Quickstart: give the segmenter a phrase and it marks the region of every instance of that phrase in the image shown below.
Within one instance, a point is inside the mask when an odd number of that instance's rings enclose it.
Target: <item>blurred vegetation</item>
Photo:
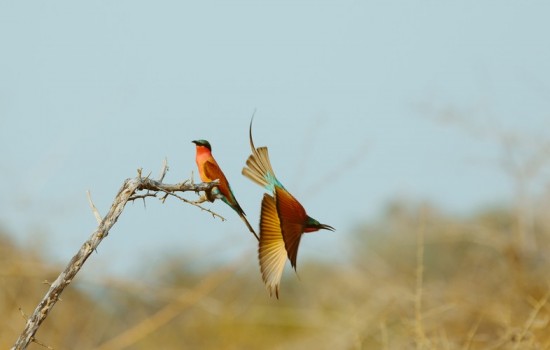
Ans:
[[[261,285],[259,272],[240,261],[209,271],[187,270],[185,260],[170,260],[140,281],[107,280],[91,281],[82,276],[68,288],[37,334],[39,342],[57,349],[181,349],[544,349],[550,348],[549,272],[550,268],[550,224],[548,205],[542,200],[530,217],[526,234],[534,244],[518,243],[516,232],[525,218],[519,217],[517,209],[499,208],[485,209],[467,217],[449,216],[428,205],[397,202],[390,204],[378,220],[360,227],[353,233],[338,233],[351,242],[349,262],[336,265],[320,262],[302,262],[300,268],[300,280],[287,268],[282,283],[281,300],[271,299]],[[0,235],[0,309],[3,315],[0,326],[0,348],[9,348],[25,325],[19,308],[29,315],[48,288],[42,281],[55,279],[62,267],[47,265],[37,253],[13,245],[6,237]],[[33,343],[30,348],[44,348]]]

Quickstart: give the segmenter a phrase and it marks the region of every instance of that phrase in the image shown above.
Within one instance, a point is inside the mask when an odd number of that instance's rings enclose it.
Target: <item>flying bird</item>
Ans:
[[[259,240],[258,236],[248,221],[243,210],[237,201],[227,179],[212,154],[212,149],[210,143],[207,141],[202,139],[191,141],[196,144],[196,161],[200,177],[203,182],[211,182],[217,179],[220,183],[213,189],[212,193],[215,197],[219,198],[234,210],[235,210],[240,217],[244,222],[250,231]],[[214,198],[207,198],[213,202]]]
[[[287,257],[290,261],[292,266],[296,271],[296,261],[299,244],[303,233],[314,232],[323,229],[334,231],[333,227],[321,223],[306,214],[305,209],[295,197],[290,194],[276,177],[271,165],[267,147],[255,147],[252,138],[252,119],[249,130],[249,136],[252,153],[246,162],[247,166],[243,168],[242,174],[254,182],[268,190],[271,194],[265,193],[262,200],[260,219],[259,259],[262,278],[271,295],[275,294],[278,299],[280,281]]]

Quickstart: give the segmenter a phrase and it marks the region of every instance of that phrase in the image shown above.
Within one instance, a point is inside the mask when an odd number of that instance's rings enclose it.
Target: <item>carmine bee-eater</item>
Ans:
[[[280,281],[287,257],[290,261],[292,266],[296,271],[296,261],[299,244],[303,233],[313,232],[323,229],[334,231],[333,227],[320,223],[308,215],[302,205],[284,187],[275,175],[270,162],[267,147],[255,148],[252,137],[252,119],[249,131],[250,144],[252,152],[246,163],[247,167],[243,167],[242,174],[259,185],[270,191],[272,195],[265,193],[263,197],[260,218],[260,226],[259,259],[262,278],[271,295],[275,294],[278,299]]]
[[[238,203],[226,178],[223,172],[212,155],[212,149],[209,142],[203,139],[191,141],[196,144],[196,161],[200,177],[203,182],[211,182],[215,180],[219,180],[219,184],[214,188],[212,192],[214,196],[219,198],[237,212],[250,231],[259,240],[258,236],[248,221],[243,210]],[[213,200],[211,197],[209,200]]]

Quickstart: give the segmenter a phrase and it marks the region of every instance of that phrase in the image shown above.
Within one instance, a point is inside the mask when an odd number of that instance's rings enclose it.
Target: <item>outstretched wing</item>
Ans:
[[[264,194],[262,202],[260,221],[260,232],[259,255],[259,259],[262,278],[270,294],[274,293],[278,299],[279,285],[287,257],[287,253],[285,249],[285,243],[282,236],[280,223],[274,198],[268,194]]]
[[[275,187],[275,198],[278,216],[280,221],[281,230],[287,253],[292,266],[296,271],[296,262],[298,249],[301,237],[304,231],[307,216],[304,208],[290,193],[283,188]]]

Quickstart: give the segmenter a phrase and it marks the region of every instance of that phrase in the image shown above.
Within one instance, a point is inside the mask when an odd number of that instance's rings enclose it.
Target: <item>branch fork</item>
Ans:
[[[35,335],[42,323],[46,318],[64,290],[72,281],[83,265],[104,238],[108,236],[110,230],[118,219],[127,203],[141,198],[145,201],[146,196],[158,198],[164,203],[168,196],[173,196],[188,204],[198,207],[223,221],[225,220],[222,216],[199,205],[209,196],[213,196],[212,191],[218,183],[217,181],[195,184],[192,179],[175,184],[164,184],[163,180],[169,167],[165,158],[158,180],[150,179],[150,174],[145,177],[142,176],[142,169],[138,169],[138,177],[126,179],[118,192],[108,213],[102,218],[94,204],[88,190],[88,200],[93,213],[98,223],[98,227],[73,257],[65,268],[51,285],[49,289],[32,314],[28,318],[24,329],[12,348],[12,350],[26,349],[30,342],[40,343],[36,340]],[[206,196],[196,201],[191,201],[177,194],[179,192],[204,192]],[[139,194],[140,191],[148,191],[143,194]],[[157,197],[161,192],[165,195]]]

